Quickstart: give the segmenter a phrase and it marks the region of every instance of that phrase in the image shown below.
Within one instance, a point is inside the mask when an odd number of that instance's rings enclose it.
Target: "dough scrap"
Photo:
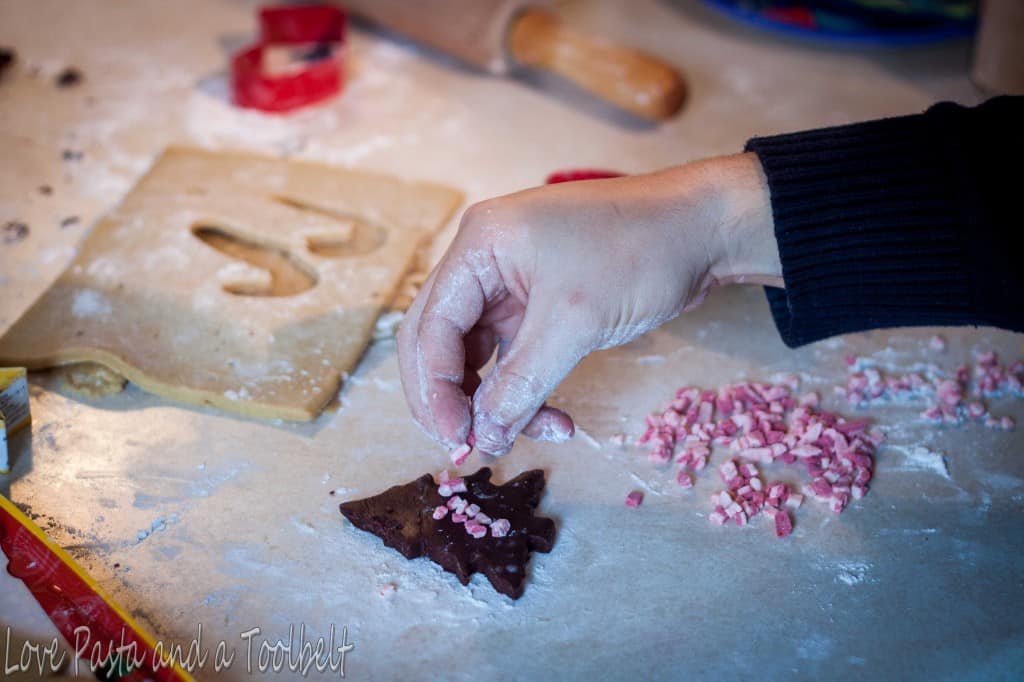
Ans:
[[[65,386],[72,392],[91,398],[100,398],[120,393],[127,387],[127,380],[121,375],[100,364],[89,362],[84,362],[61,367],[57,370]]]

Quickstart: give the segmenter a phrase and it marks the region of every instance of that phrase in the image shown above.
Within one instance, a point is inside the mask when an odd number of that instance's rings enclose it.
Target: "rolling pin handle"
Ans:
[[[522,11],[515,17],[509,31],[507,47],[511,58],[524,66],[546,69],[566,78],[590,93],[620,108],[649,120],[664,120],[679,112],[686,95],[685,81],[675,68],[658,58],[638,50],[610,44],[584,35],[568,28],[558,15],[545,9],[531,8]]]

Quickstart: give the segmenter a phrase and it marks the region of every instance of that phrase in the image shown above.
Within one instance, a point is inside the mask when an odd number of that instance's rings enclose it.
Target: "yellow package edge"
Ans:
[[[27,378],[27,371],[23,368],[0,368],[0,473],[9,473],[8,438],[30,424],[31,419]]]

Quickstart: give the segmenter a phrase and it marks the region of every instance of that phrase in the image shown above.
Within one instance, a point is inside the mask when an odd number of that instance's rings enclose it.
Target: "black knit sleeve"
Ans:
[[[1024,332],[1024,97],[997,97],[973,109],[942,102],[922,114],[750,140],[745,147],[759,156],[768,181],[785,288],[767,290],[771,310],[785,343],[796,346],[838,334],[884,327],[934,325],[990,325]]]

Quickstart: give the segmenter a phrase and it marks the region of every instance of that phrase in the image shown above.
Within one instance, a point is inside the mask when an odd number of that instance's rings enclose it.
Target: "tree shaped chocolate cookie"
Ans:
[[[551,519],[534,515],[545,484],[544,471],[530,469],[499,487],[490,482],[492,471],[488,468],[483,468],[461,479],[442,479],[440,487],[429,473],[407,484],[393,487],[373,497],[340,504],[341,513],[355,526],[380,537],[385,544],[410,559],[425,556],[456,576],[463,585],[468,584],[471,573],[483,573],[497,591],[517,600],[523,594],[526,564],[532,551],[549,552],[554,542],[555,526]]]

